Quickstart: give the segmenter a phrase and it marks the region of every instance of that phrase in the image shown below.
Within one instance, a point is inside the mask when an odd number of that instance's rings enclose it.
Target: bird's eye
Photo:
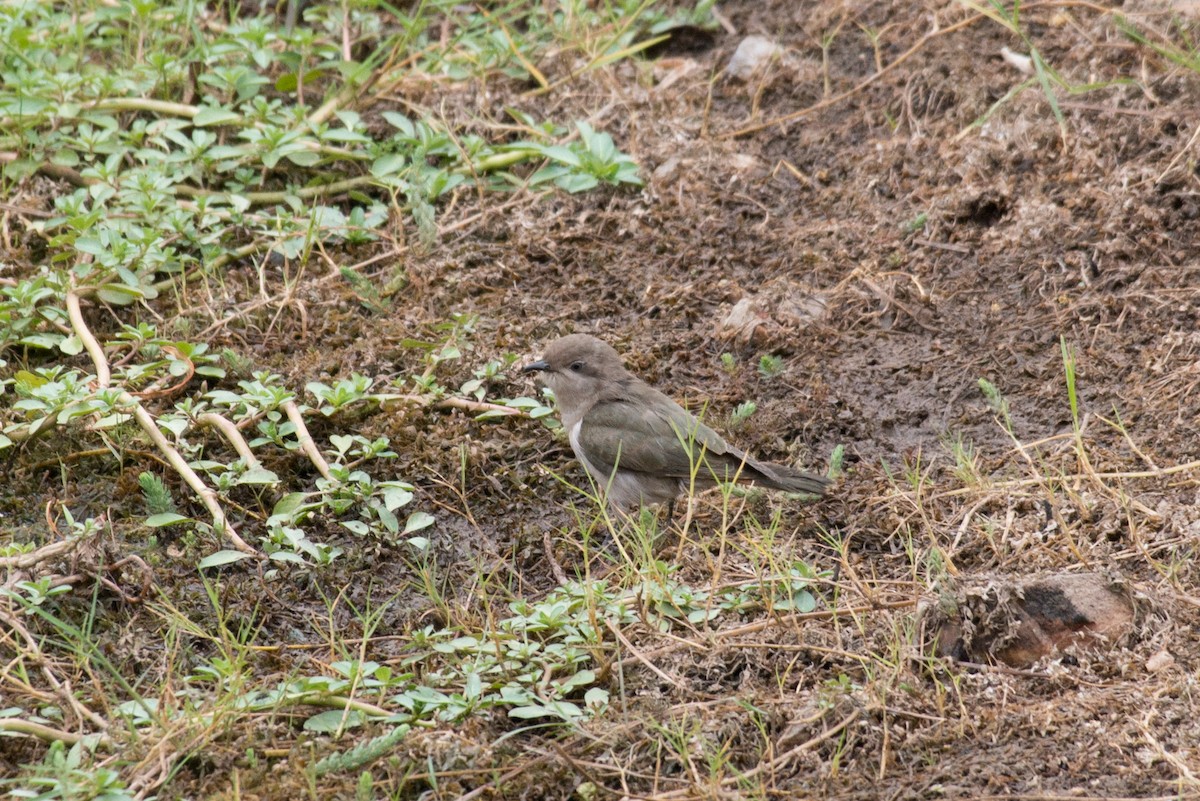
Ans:
[[[574,372],[581,372],[585,364],[581,361],[576,361],[569,365],[569,369]]]

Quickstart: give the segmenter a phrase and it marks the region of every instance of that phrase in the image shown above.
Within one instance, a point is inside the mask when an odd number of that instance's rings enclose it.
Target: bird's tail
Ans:
[[[784,465],[747,460],[744,478],[754,481],[757,484],[768,488],[790,492],[800,492],[823,496],[829,486],[833,483],[831,479]]]
[[[705,463],[711,471],[712,482],[751,482],[767,488],[789,492],[807,493],[823,497],[833,481],[825,477],[784,465],[759,461],[736,449],[728,447],[725,453],[716,458],[706,454]]]

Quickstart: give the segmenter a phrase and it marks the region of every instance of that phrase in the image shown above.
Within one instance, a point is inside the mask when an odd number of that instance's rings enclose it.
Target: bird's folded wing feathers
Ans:
[[[622,400],[597,402],[586,414],[579,431],[579,442],[589,461],[600,471],[610,473],[618,462],[621,469],[652,474],[657,476],[686,478],[692,474],[694,461],[705,451],[711,454],[723,454],[732,450],[716,432],[703,424],[664,395],[656,392],[653,405]]]

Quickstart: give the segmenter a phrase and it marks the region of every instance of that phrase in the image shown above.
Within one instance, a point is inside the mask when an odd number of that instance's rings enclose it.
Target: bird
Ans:
[[[780,464],[758,461],[729,443],[677,403],[627,370],[619,354],[606,342],[587,334],[570,334],[548,344],[542,358],[523,366],[522,373],[540,373],[542,383],[551,389],[574,454],[600,489],[605,489],[609,506],[619,510],[667,502],[671,516],[675,499],[693,487],[704,488],[731,482],[751,482],[765,488],[823,496],[832,482],[824,477]]]

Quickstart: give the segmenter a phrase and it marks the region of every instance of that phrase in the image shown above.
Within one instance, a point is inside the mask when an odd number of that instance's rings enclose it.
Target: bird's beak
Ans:
[[[540,372],[550,370],[550,364],[544,360],[537,360],[523,367],[521,371],[523,373]]]

